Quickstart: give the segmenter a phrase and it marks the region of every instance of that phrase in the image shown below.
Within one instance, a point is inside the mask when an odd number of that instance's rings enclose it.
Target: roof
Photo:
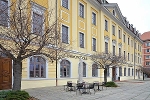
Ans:
[[[143,40],[150,40],[150,31],[144,33],[140,36],[141,40],[145,41]]]

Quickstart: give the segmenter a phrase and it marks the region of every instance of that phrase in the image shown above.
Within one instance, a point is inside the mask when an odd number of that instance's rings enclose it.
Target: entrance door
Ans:
[[[13,88],[12,87],[12,60],[8,58],[0,58],[0,90],[9,89]]]
[[[112,81],[115,81],[116,79],[116,70],[114,66],[112,69]]]

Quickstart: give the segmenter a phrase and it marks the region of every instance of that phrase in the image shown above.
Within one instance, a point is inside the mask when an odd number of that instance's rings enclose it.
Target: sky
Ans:
[[[133,24],[133,27],[136,27],[136,30],[140,31],[138,32],[142,34],[145,32],[150,31],[150,0],[106,0],[110,3],[117,3],[120,9],[123,16],[126,17],[130,24]]]

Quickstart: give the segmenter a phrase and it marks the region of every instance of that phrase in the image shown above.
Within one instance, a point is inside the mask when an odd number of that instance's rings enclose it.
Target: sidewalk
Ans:
[[[53,87],[36,88],[32,89],[28,89],[25,91],[28,91],[30,95],[40,99],[41,100],[150,100],[150,79],[146,79],[145,81],[141,80],[129,80],[122,82],[124,81],[119,82],[115,82],[120,86],[116,88],[107,88],[107,90],[106,91],[105,87],[103,91],[98,91],[94,94],[93,95],[93,91],[91,95],[89,94],[83,94],[82,96],[78,94],[76,96],[76,92],[67,92],[65,91],[63,86]]]

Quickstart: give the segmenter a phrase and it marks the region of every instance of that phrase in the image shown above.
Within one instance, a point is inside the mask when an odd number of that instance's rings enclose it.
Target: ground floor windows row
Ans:
[[[33,56],[29,58],[29,77],[32,78],[46,78],[46,73],[48,69],[47,67],[46,60],[44,57],[40,56]],[[71,75],[73,72],[72,67],[76,67],[75,66],[70,64],[72,63],[68,60],[66,59],[64,59],[60,61],[59,64],[58,69],[59,67],[58,72],[59,70],[59,75],[58,75],[60,78],[71,77]],[[117,75],[122,76],[134,76],[134,70],[133,68],[123,67],[116,68],[118,67],[115,68]],[[101,71],[99,70],[98,72],[98,65],[94,63],[91,66],[90,70],[91,72],[91,76],[93,77],[97,77],[100,75],[97,73]],[[84,62],[83,61],[82,67],[82,71],[83,77],[87,77],[87,73],[89,69],[87,66],[88,65]],[[107,72],[107,76],[109,77],[111,72],[109,67],[108,66]],[[139,70],[137,69],[135,69],[135,76],[137,76],[139,72]],[[81,70],[79,66],[81,65],[78,62],[77,67],[78,71],[77,71],[78,73],[80,69]]]
[[[43,58],[45,57],[37,56],[33,56],[29,58],[29,77],[32,78],[46,78],[46,68],[47,70],[46,66],[47,68],[46,63],[46,59]],[[71,62],[65,59],[61,61],[60,64],[59,69],[60,67],[59,71],[60,69],[60,78],[67,77],[71,77],[71,69],[72,65],[71,67]],[[91,71],[92,73],[92,77],[98,77],[98,65],[96,64],[92,64],[92,69],[91,67],[92,71]],[[83,72],[83,77],[87,77],[87,65],[84,61],[83,64],[82,68],[83,66],[83,71],[82,74]],[[78,66],[78,70],[80,70],[79,67],[79,63]]]
[[[124,68],[124,76],[134,76],[134,69],[132,68]],[[123,76],[122,71],[123,73],[123,68],[121,67],[119,67],[119,76]],[[135,76],[137,76],[139,72],[139,70],[135,69]],[[132,72],[131,73],[131,71],[132,71]]]

